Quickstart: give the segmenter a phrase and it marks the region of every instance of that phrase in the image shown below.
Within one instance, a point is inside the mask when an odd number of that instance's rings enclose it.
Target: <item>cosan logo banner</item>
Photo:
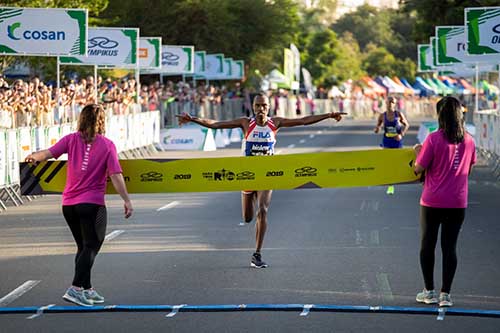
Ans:
[[[167,45],[163,45],[162,50],[161,61],[162,65],[161,69],[161,73],[189,74],[194,73],[194,46]]]
[[[135,28],[88,28],[88,56],[68,57],[60,57],[60,64],[86,65],[109,66],[121,68],[135,68],[137,65],[137,52],[139,36],[139,29]]]
[[[52,56],[85,55],[87,51],[87,36],[88,14],[86,9],[68,9],[22,8],[0,7],[0,54],[21,55],[41,55]]]

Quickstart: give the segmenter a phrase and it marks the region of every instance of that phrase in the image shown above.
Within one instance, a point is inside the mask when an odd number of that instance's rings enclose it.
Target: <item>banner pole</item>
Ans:
[[[57,80],[56,87],[59,92],[60,84],[60,65],[59,56],[55,57],[57,58],[57,64],[56,68],[57,77],[56,82]]]
[[[94,65],[94,95],[95,103],[98,103],[98,97],[97,90],[98,92],[97,81],[97,65]]]

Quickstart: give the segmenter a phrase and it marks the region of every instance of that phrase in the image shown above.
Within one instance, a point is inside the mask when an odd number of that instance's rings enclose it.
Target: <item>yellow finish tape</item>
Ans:
[[[177,160],[155,159],[120,160],[128,191],[134,193],[195,192],[230,191],[247,190],[283,190],[307,188],[354,187],[417,182],[418,178],[413,172],[414,153],[412,149],[379,149],[362,151],[332,152],[266,156],[210,158]],[[66,178],[66,161],[48,161],[35,166],[21,162],[21,187],[23,195],[62,193]],[[116,193],[109,181],[106,193]]]

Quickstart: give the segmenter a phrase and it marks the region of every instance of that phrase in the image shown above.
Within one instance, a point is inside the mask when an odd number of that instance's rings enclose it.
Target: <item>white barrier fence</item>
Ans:
[[[493,172],[496,178],[500,178],[500,113],[495,110],[486,110],[475,112],[473,116],[473,124],[466,124],[467,130],[474,138],[478,152],[485,157],[488,162],[493,168]],[[427,135],[437,130],[438,126],[437,121],[421,122],[417,137],[419,142],[423,143]]]
[[[479,111],[474,114],[474,122],[476,129],[476,137],[475,135],[476,145],[480,153],[485,157],[492,168],[494,176],[498,179],[500,179],[500,113],[495,110],[490,110],[486,111]]]
[[[18,193],[19,185],[19,162],[24,160],[29,153],[48,148],[64,136],[76,130],[76,123],[69,123],[58,126],[38,127],[25,127],[14,129],[0,129],[0,209],[5,209],[4,200],[10,200],[16,205],[21,204],[22,200]],[[160,143],[160,119],[159,110],[127,115],[120,115],[108,117],[106,124],[106,136],[115,143],[118,153],[124,152]]]

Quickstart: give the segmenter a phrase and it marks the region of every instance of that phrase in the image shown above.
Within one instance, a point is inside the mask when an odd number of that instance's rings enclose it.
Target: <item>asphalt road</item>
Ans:
[[[274,192],[269,215],[269,226],[262,257],[271,266],[266,269],[251,269],[249,265],[254,246],[254,223],[241,226],[240,194],[235,192],[144,195],[132,195],[136,215],[130,220],[123,220],[121,202],[117,196],[107,196],[109,222],[107,233],[116,237],[106,241],[93,269],[93,284],[107,299],[106,305],[132,305],[315,304],[349,306],[380,306],[433,308],[415,303],[415,295],[423,286],[418,259],[419,243],[419,207],[420,185],[396,186],[395,196],[386,195],[384,187],[337,189],[316,189]],[[437,320],[437,316],[393,313],[364,313],[313,312],[301,317],[299,311],[180,312],[167,319],[169,311],[159,312],[72,313],[44,313],[29,320],[30,314],[0,314],[0,332],[339,332],[500,332],[500,319],[444,315],[444,320]],[[59,196],[45,196],[0,214],[0,307],[67,306],[61,297],[71,282],[75,246],[61,213]],[[482,310],[500,310],[499,221],[500,182],[494,180],[488,167],[483,164],[475,168],[470,183],[470,205],[459,241],[459,264],[452,291],[455,308]],[[376,148],[381,138],[371,132],[374,122],[346,120],[338,124],[328,121],[316,126],[281,130],[277,150],[280,154]],[[238,144],[213,152],[161,152],[157,158],[185,158],[240,155]],[[415,144],[418,121],[410,119],[414,126],[404,142],[409,146]],[[436,285],[440,288],[441,256],[437,249]],[[10,298],[4,297],[23,284],[27,286],[24,293]]]

